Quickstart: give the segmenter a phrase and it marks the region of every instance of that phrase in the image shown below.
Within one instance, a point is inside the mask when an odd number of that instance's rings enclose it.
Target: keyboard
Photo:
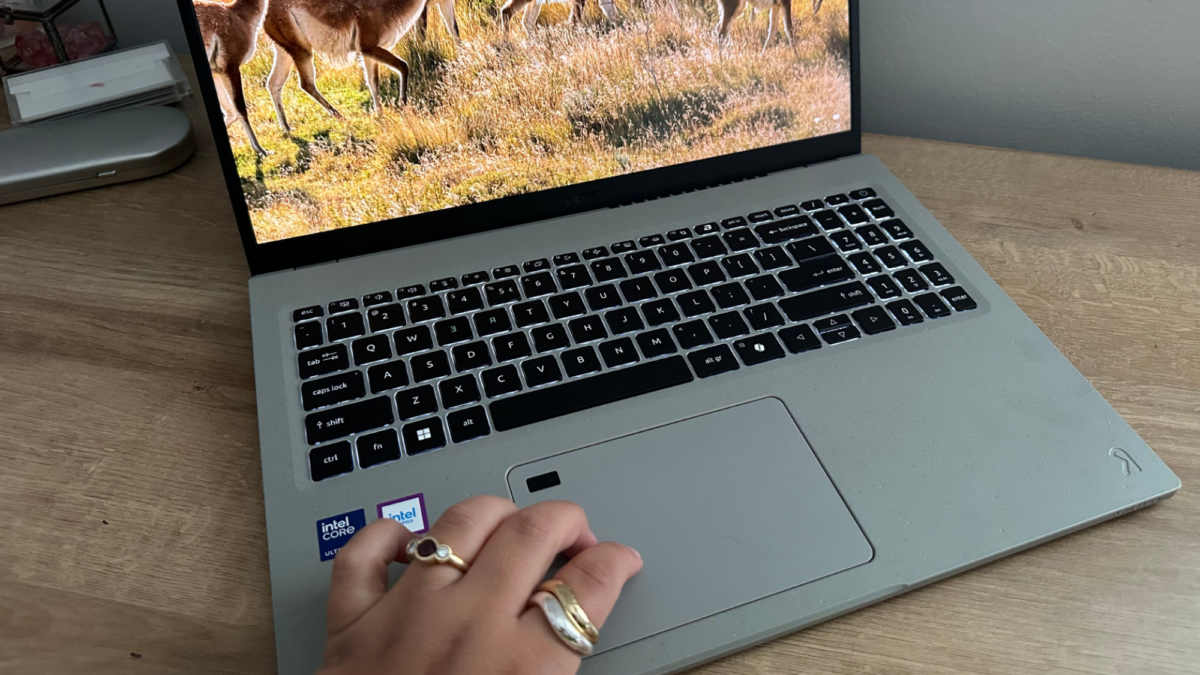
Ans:
[[[820,349],[828,349],[977,308],[975,301],[873,189],[866,188],[628,241],[524,261],[293,310],[294,335],[311,480],[320,481],[475,440],[567,414]]]

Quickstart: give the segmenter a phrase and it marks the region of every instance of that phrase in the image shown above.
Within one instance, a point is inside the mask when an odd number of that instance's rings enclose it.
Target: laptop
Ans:
[[[317,55],[304,79],[277,90],[292,133],[282,133],[269,92],[308,46],[274,57],[269,10],[241,85],[251,116],[227,127],[217,84],[191,2],[180,0],[202,93],[247,254],[265,508],[279,673],[312,673],[321,663],[331,559],[356,530],[378,518],[392,518],[421,534],[453,503],[486,492],[526,505],[552,498],[582,504],[598,537],[631,544],[645,556],[580,672],[590,675],[633,675],[679,671],[876,602],[1161,500],[1180,488],[1175,475],[906,188],[876,158],[861,153],[857,0],[791,5],[791,30],[771,36],[764,17],[735,16],[718,44],[707,4],[618,3],[614,20],[592,11],[577,24],[547,9],[530,32],[515,21],[505,34],[484,5],[457,4],[458,43],[436,26],[385,47],[412,60],[405,105],[393,79],[375,87],[376,63],[355,70],[350,54]],[[301,15],[293,36],[316,32],[316,11]],[[244,127],[252,128],[268,155],[257,154]],[[769,12],[786,25],[787,9]]]

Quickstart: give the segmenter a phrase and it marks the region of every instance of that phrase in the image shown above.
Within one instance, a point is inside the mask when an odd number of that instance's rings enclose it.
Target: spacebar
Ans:
[[[682,355],[650,362],[551,387],[536,390],[492,402],[489,406],[495,428],[499,431],[509,430],[530,424],[692,381],[693,377]]]

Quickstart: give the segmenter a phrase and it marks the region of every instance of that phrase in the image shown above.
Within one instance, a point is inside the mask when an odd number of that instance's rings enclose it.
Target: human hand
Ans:
[[[382,518],[359,531],[335,556],[327,610],[328,640],[321,675],[569,675],[577,671],[582,657],[559,640],[540,609],[526,604],[559,552],[571,558],[553,577],[568,584],[596,627],[602,627],[626,581],[643,567],[636,550],[613,542],[597,542],[581,507],[568,501],[542,502],[520,510],[511,502],[494,496],[478,496],[449,507],[428,532],[471,566],[466,574],[449,565],[413,562],[393,588],[388,589],[388,562],[408,562],[405,547],[417,536],[395,521]]]

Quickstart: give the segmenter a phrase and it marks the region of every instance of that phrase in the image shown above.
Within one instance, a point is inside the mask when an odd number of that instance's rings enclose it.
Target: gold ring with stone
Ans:
[[[591,654],[594,648],[594,644],[576,625],[568,615],[555,595],[545,591],[538,591],[533,594],[528,602],[528,606],[540,609],[554,633],[567,647],[584,656]]]
[[[449,564],[465,574],[469,569],[470,565],[457,556],[448,545],[440,543],[433,536],[426,536],[410,541],[406,549],[410,562],[415,560],[430,564]]]
[[[590,620],[569,585],[559,579],[550,579],[540,585],[537,590],[552,593],[561,604],[566,614],[576,626],[592,643],[599,642],[599,631]]]

